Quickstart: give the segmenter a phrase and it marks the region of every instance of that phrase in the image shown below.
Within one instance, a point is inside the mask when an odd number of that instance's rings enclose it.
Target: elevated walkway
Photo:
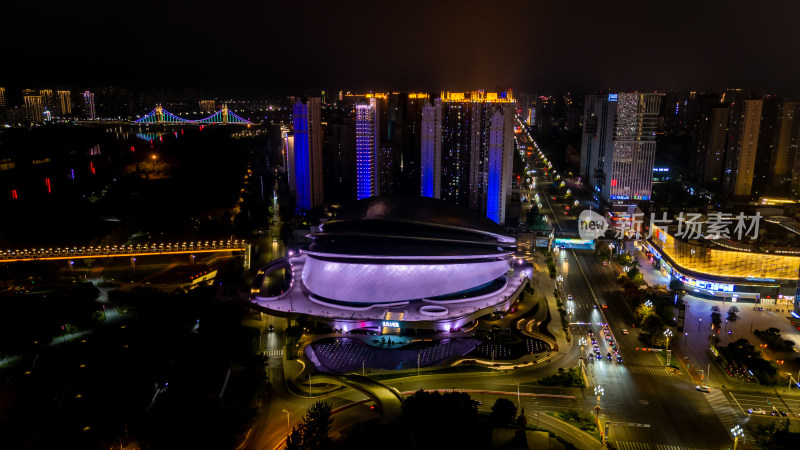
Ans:
[[[314,376],[315,381],[319,381],[348,387],[359,391],[365,394],[371,398],[381,410],[381,417],[380,422],[385,425],[400,419],[402,416],[403,396],[395,388],[389,387],[368,377],[354,374],[338,375],[319,374]]]

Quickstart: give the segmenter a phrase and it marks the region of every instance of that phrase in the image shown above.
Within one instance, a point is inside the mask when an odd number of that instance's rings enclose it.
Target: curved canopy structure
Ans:
[[[268,295],[267,274],[283,263],[277,261],[261,269],[253,284],[254,302],[275,312],[310,314],[332,319],[336,328],[363,328],[385,323],[425,322],[438,329],[447,330],[458,328],[470,318],[479,316],[483,311],[507,307],[519,293],[525,283],[525,277],[509,277],[516,245],[515,238],[504,235],[501,228],[483,216],[436,199],[403,197],[362,199],[321,226],[320,231],[309,236],[312,242],[307,250],[286,258],[291,267],[290,289],[277,297]]]

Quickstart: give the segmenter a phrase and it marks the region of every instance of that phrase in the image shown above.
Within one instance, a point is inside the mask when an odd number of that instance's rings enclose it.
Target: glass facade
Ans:
[[[769,254],[760,254],[712,249],[692,244],[678,240],[661,229],[657,229],[656,238],[652,240],[660,249],[666,255],[682,268],[696,272],[721,277],[738,277],[753,281],[763,281],[787,279],[797,279],[800,265],[800,257]]]

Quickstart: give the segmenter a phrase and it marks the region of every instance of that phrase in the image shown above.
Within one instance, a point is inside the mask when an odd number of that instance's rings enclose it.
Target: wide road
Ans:
[[[560,285],[562,294],[573,297],[566,302],[566,309],[574,311],[571,318],[574,339],[586,338],[588,343],[584,350],[590,382],[603,387],[600,415],[603,422],[610,422],[608,440],[618,443],[618,447],[631,447],[661,444],[690,448],[728,448],[731,438],[710,405],[706,395],[695,390],[695,385],[668,372],[653,353],[640,350],[643,346],[638,337],[638,330],[632,326],[634,321],[632,312],[620,295],[620,289],[616,282],[616,275],[610,265],[605,267],[593,251],[566,249],[555,254],[559,274],[564,277]],[[570,227],[563,222],[576,220],[573,216],[564,216],[563,204],[553,200],[555,193],[551,183],[544,180],[541,165],[537,169],[536,192],[544,199],[542,213],[551,214],[555,232]],[[608,322],[611,336],[623,358],[623,363],[608,360],[605,356],[614,351],[608,344],[602,324]],[[603,359],[588,358],[592,348],[589,330],[593,331]],[[529,158],[529,165],[534,168],[533,158]],[[629,334],[622,334],[624,328]]]

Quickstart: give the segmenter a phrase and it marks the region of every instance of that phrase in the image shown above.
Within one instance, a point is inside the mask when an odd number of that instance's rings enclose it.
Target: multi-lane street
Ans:
[[[686,448],[726,448],[731,439],[727,431],[729,424],[716,419],[718,415],[711,406],[709,397],[716,397],[695,390],[695,384],[688,379],[669,372],[652,352],[643,351],[630,307],[621,298],[616,280],[617,275],[610,265],[606,265],[590,250],[563,249],[554,254],[559,274],[564,278],[559,284],[562,294],[571,300],[566,300],[566,310],[572,310],[571,319],[574,339],[586,338],[587,344],[582,354],[586,359],[590,383],[603,387],[604,393],[600,401],[602,422],[608,423],[609,441],[623,443],[635,449],[635,443],[646,445],[671,445]],[[554,232],[568,228],[563,219],[574,221],[574,217],[562,215],[563,204],[552,199],[556,196],[553,184],[541,177],[544,166],[535,163],[535,155],[527,157],[529,166],[537,169],[536,191],[543,200],[541,212],[553,218]],[[594,333],[602,359],[593,358],[592,339],[590,332]],[[623,362],[618,362],[609,342],[614,342]],[[604,332],[603,323],[608,323],[608,332]],[[740,417],[733,417],[737,424]],[[613,359],[606,358],[610,352]]]

